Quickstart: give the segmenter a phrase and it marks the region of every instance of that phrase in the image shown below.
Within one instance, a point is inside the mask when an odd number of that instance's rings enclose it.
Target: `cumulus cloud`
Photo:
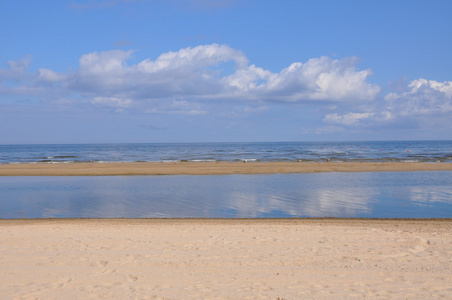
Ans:
[[[323,120],[324,122],[341,126],[349,127],[353,126],[358,127],[363,125],[370,126],[383,126],[386,124],[409,124],[412,128],[417,128],[421,127],[425,128],[434,127],[451,128],[452,125],[450,121],[452,110],[452,81],[439,82],[434,80],[416,79],[403,86],[399,86],[398,91],[389,93],[382,98],[361,106],[363,111],[332,113],[326,114]]]
[[[44,68],[40,68],[33,83],[35,87],[51,89],[47,95],[51,92],[67,99],[75,96],[93,104],[101,106],[127,108],[140,107],[150,112],[162,112],[162,104],[181,100],[194,102],[215,100],[220,101],[236,101],[254,103],[264,101],[301,103],[310,101],[343,102],[364,102],[373,100],[380,91],[380,87],[367,82],[367,77],[372,74],[370,70],[356,70],[356,59],[334,60],[328,57],[314,58],[304,63],[296,62],[276,73],[248,63],[248,59],[241,51],[225,45],[211,44],[171,51],[162,54],[155,59],[147,58],[135,64],[128,64],[127,61],[134,55],[133,51],[115,50],[89,53],[80,57],[78,69],[72,72],[60,73]],[[12,77],[22,76],[31,59],[27,58],[17,62],[9,62],[10,70],[1,70],[0,75]],[[188,112],[201,112],[204,110],[190,108]],[[174,108],[167,111],[174,112]]]
[[[380,86],[368,82],[368,78],[373,73],[369,70],[361,70],[356,67],[357,58],[335,59],[327,57],[312,58],[305,62],[295,62],[276,72],[251,64],[243,52],[226,45],[211,44],[165,52],[155,58],[146,58],[132,64],[128,63],[137,54],[133,51],[114,50],[88,53],[80,57],[78,69],[66,72],[58,72],[44,67],[38,68],[36,73],[28,71],[32,57],[27,56],[20,60],[7,62],[7,66],[0,69],[0,94],[21,96],[60,106],[88,105],[101,109],[132,110],[150,114],[202,115],[214,112],[223,116],[259,114],[266,113],[280,105],[306,104],[326,125],[313,131],[320,134],[354,128],[361,129],[395,123],[413,126],[451,128],[450,118],[452,111],[452,81],[439,82],[420,78],[403,85],[398,84],[397,90],[380,96]],[[230,111],[222,111],[227,106],[216,106],[226,104]]]
[[[202,68],[207,66],[216,64],[223,61],[234,61],[237,65],[237,67],[242,68],[246,67],[248,61],[242,52],[239,51],[224,45],[211,44],[213,45],[206,45],[182,49],[176,52],[168,52],[159,56],[155,62],[151,62],[148,60],[143,61],[140,65],[151,66],[151,68],[146,70],[151,72],[164,69],[173,69],[188,68],[192,70],[195,68]],[[154,65],[158,68],[153,68]]]
[[[448,113],[452,112],[452,81],[439,82],[432,80],[418,79],[410,82],[404,91],[390,93],[384,97],[387,102],[387,108],[386,112],[392,115],[411,116],[431,115]]]
[[[366,82],[367,77],[371,74],[371,70],[357,71],[354,66],[357,59],[333,60],[327,57],[314,58],[303,64],[299,62],[294,63],[277,74],[271,74],[266,82],[262,86],[262,94],[275,99],[293,102],[308,100],[324,100],[345,102],[361,100],[368,101],[374,99],[381,89],[377,86]]]
[[[134,100],[171,98],[183,96],[200,99],[267,100],[289,102],[297,102],[309,100],[343,101],[372,100],[380,90],[378,86],[367,83],[366,79],[370,74],[369,70],[360,71],[355,69],[353,59],[335,60],[325,57],[310,60],[304,64],[297,62],[277,73],[252,65],[248,65],[248,60],[242,52],[225,45],[211,44],[161,54],[156,60],[146,59],[134,65],[127,65],[126,60],[132,55],[132,51],[117,50],[87,54],[81,57],[79,69],[67,80],[68,87],[82,93],[103,93],[118,97],[117,93],[125,94]],[[221,64],[234,63],[233,73],[226,76]]]
[[[104,52],[95,52],[84,55],[79,59],[79,69],[73,73],[69,74],[67,79],[63,82],[69,91],[78,92],[89,97],[110,97],[123,98],[116,94],[119,92],[123,92],[129,89],[133,79],[128,77],[128,68],[125,61],[132,53],[132,51],[113,50]]]

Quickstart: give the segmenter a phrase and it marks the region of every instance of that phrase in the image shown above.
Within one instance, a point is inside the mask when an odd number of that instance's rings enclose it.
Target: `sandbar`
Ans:
[[[259,174],[292,173],[337,172],[367,172],[390,171],[429,171],[452,170],[452,163],[430,163],[408,162],[386,162],[382,163],[366,162],[342,162],[338,163],[334,162],[129,162],[123,162],[119,163],[39,163],[17,164],[0,164],[0,176],[90,176],[113,175],[217,175],[240,174]]]
[[[393,220],[325,219],[116,219],[70,219],[0,220],[0,299],[341,299],[364,298],[417,299],[452,298],[452,220]]]

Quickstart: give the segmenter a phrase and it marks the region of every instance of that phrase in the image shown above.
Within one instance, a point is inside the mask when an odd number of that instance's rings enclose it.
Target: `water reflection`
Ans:
[[[241,187],[244,191],[231,193],[227,198],[229,207],[236,211],[237,217],[273,217],[277,214],[286,217],[321,217],[325,216],[346,217],[362,216],[371,213],[368,201],[378,194],[373,187],[367,175],[362,173],[359,182],[353,180],[354,175],[346,174],[323,174],[271,175],[261,177],[257,189],[246,191],[250,189],[236,184],[234,191]],[[248,186],[255,182],[254,178],[250,177],[241,180],[242,185],[247,179],[253,182],[247,182]]]
[[[116,176],[94,177],[0,177],[0,218],[101,217],[109,218],[122,217],[154,217],[258,218],[265,217],[362,217],[415,218],[452,217],[452,172],[438,172],[336,173],[301,174],[247,175],[204,176]]]

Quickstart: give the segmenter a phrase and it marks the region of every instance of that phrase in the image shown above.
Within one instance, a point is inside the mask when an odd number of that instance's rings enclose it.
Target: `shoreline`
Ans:
[[[248,174],[305,173],[330,172],[388,172],[421,171],[452,171],[452,163],[431,163],[409,162],[384,162],[380,163],[370,162],[260,162],[131,162],[113,162],[111,163],[48,163],[0,164],[0,176],[108,176],[131,175],[215,175]]]
[[[452,278],[452,220],[439,220],[337,219],[322,218],[318,219],[241,219],[237,220],[175,219],[84,219],[0,220],[1,256],[0,270],[2,274],[0,294],[1,299],[23,298],[28,299],[82,299],[97,298],[120,299],[266,299],[330,299],[367,298],[427,299],[452,297],[450,285]]]
[[[0,219],[0,229],[5,227],[26,226],[95,226],[97,225],[115,228],[123,226],[204,226],[241,226],[245,228],[248,226],[269,226],[273,225],[282,226],[344,226],[351,227],[374,226],[392,228],[403,226],[413,226],[417,228],[425,228],[438,226],[447,228],[452,230],[452,218],[347,218],[325,217],[302,217],[300,218],[30,218]]]
[[[65,223],[88,222],[133,223],[198,223],[202,224],[211,223],[232,223],[242,224],[249,223],[253,224],[280,223],[290,223],[294,224],[311,223],[351,223],[355,224],[362,223],[370,223],[375,222],[380,223],[389,222],[387,223],[408,222],[449,222],[452,226],[452,217],[448,218],[385,218],[345,217],[312,217],[258,218],[208,218],[198,217],[188,218],[184,217],[178,218],[173,218],[169,217],[165,218],[128,218],[122,217],[104,218],[62,217],[64,218],[53,217],[48,218],[0,218],[0,227],[6,223],[15,223],[19,224],[32,223],[56,223],[60,222]]]

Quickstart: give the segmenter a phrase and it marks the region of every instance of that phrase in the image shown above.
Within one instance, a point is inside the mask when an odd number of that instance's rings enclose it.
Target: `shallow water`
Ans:
[[[23,177],[0,177],[0,218],[60,218],[64,217],[99,218],[184,218],[188,217],[213,218],[250,218],[319,217],[409,218],[452,218],[452,172],[446,171],[428,172],[385,172],[243,175],[187,176],[176,175],[164,176],[137,176]]]

